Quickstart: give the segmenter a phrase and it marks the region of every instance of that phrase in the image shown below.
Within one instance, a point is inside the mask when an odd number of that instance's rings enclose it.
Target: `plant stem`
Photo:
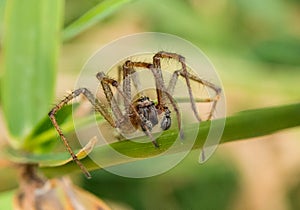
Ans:
[[[244,111],[232,116],[226,118],[226,123],[223,134],[220,140],[220,143],[224,143],[272,134],[273,133],[288,128],[300,126],[300,103],[296,104],[252,110]],[[174,144],[178,136],[178,131],[175,129],[166,131],[157,139],[161,146],[159,149],[155,149],[151,143],[143,143],[143,144],[132,141],[122,141],[98,147],[94,149],[92,153],[93,157],[106,163],[106,166],[112,166],[132,161],[136,161],[140,159],[152,157],[160,154],[168,150],[168,148]],[[198,128],[199,130],[197,137],[192,149],[202,148],[203,144],[205,143],[206,137],[210,129],[211,121],[196,124],[188,125],[184,132],[188,133]],[[67,164],[57,167],[46,167],[42,169],[46,175],[52,177],[80,170],[74,163],[71,162]],[[88,169],[92,170],[102,168],[96,164],[89,158],[85,158],[82,162]],[[111,148],[120,153],[126,156],[135,157],[130,159],[112,158],[109,154]],[[174,153],[186,151],[186,146],[188,143],[178,144],[173,151]],[[148,137],[143,137],[139,140],[146,140]],[[223,120],[217,119],[213,123]],[[184,141],[188,142],[188,139]]]

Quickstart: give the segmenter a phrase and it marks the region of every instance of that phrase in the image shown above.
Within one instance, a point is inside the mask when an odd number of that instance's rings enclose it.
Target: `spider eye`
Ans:
[[[143,102],[147,100],[148,99],[149,101],[149,98],[145,96],[141,96],[138,101],[141,102]]]

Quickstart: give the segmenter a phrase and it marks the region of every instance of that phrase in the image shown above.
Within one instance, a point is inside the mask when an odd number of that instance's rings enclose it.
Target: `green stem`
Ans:
[[[300,103],[296,104],[252,110],[243,111],[235,115],[226,118],[226,123],[220,143],[230,142],[245,139],[267,135],[288,128],[300,126]],[[175,141],[178,135],[178,131],[175,129],[166,131],[157,139],[161,146],[159,149],[155,149],[151,143],[146,143],[142,144],[131,141],[122,141],[98,147],[93,150],[93,154],[94,158],[100,159],[108,163],[107,166],[112,166],[132,161],[137,159],[131,159],[125,160],[121,158],[113,158],[107,155],[111,147],[118,152],[127,156],[138,158],[148,158],[159,154],[167,150]],[[202,147],[206,139],[206,137],[210,129],[211,121],[189,125],[185,130],[186,133],[195,129],[199,129],[198,135],[192,149],[197,149]],[[50,177],[70,173],[76,171],[80,171],[79,167],[72,162],[65,165],[57,167],[46,167],[42,169],[45,174]],[[85,158],[82,162],[90,170],[98,169],[101,167],[97,165],[89,158]],[[184,143],[175,147],[174,153],[186,151],[186,144]],[[217,119],[213,121],[218,124],[218,121],[222,121],[222,119]],[[145,140],[147,138],[142,136],[141,140]],[[186,138],[184,141],[189,142]]]

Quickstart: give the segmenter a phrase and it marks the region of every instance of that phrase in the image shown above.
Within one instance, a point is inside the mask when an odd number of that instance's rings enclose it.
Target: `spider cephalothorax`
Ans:
[[[89,173],[79,160],[72,150],[56,120],[55,115],[61,108],[74,98],[82,94],[89,100],[97,112],[101,114],[112,127],[117,128],[124,133],[131,133],[140,128],[151,140],[155,147],[160,147],[151,132],[153,127],[160,123],[161,130],[166,130],[170,128],[171,124],[170,110],[166,104],[170,105],[176,116],[180,137],[183,138],[183,134],[181,126],[181,117],[180,112],[173,96],[173,93],[179,76],[183,77],[186,83],[192,111],[197,119],[201,121],[192,92],[191,81],[201,84],[215,91],[215,96],[202,99],[201,102],[212,102],[211,108],[207,120],[211,119],[221,92],[221,88],[210,82],[202,79],[188,71],[185,62],[185,58],[179,54],[161,51],[155,54],[151,63],[143,62],[135,62],[128,59],[119,69],[119,78],[116,80],[109,77],[103,72],[98,72],[96,76],[100,83],[104,92],[108,106],[103,102],[95,97],[87,88],[79,88],[67,96],[49,112],[49,116],[53,124],[60,136],[73,159],[83,171],[87,177],[91,177]],[[132,102],[131,89],[131,81],[136,89],[139,89],[140,82],[137,74],[134,74],[141,69],[145,69],[151,71],[155,82],[156,90],[157,103],[155,103],[146,96],[141,96]],[[181,65],[181,69],[174,70],[173,74],[167,86],[164,82],[161,64],[161,59],[171,59],[175,60]],[[112,88],[114,88],[122,100],[125,108],[121,109],[114,96]]]
[[[151,131],[154,126],[158,124],[159,120],[159,115],[164,113],[164,115],[161,121],[161,125],[160,126],[162,130],[166,130],[170,128],[171,124],[171,118],[170,113],[171,113],[168,107],[164,107],[163,111],[158,108],[153,101],[150,100],[149,97],[145,96],[140,96],[133,104],[133,108],[137,111],[135,112],[131,110],[132,115],[131,113],[130,117],[131,123],[135,125],[136,129],[139,125],[144,132],[148,130]],[[154,142],[155,146],[158,147],[158,143]],[[136,116],[135,113],[138,113],[139,116]],[[141,121],[140,124],[137,122]]]

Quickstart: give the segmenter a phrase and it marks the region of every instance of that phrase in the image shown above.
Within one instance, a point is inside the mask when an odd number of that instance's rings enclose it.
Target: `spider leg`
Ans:
[[[141,120],[141,125],[142,129],[151,140],[153,144],[156,148],[159,148],[159,145],[152,135],[151,132],[153,126],[151,122],[145,118],[143,114],[139,114],[139,116]]]
[[[126,61],[122,66],[122,69],[118,70],[123,72],[123,91],[126,97],[126,98],[131,99],[131,79],[136,90],[141,90],[141,84],[139,78],[137,74],[135,74],[136,72],[132,67],[130,64],[130,61]],[[124,104],[126,113],[129,113],[129,110],[130,104],[129,104],[124,101]],[[139,91],[138,96],[140,96],[144,93],[140,92]],[[119,74],[121,74],[120,72]]]
[[[221,88],[220,88],[212,83],[209,82],[189,73],[187,70],[184,57],[178,54],[161,51],[156,54],[153,59],[154,65],[160,68],[160,59],[166,58],[169,59],[174,59],[181,63],[182,67],[182,69],[174,72],[172,77],[169,83],[167,90],[170,94],[173,94],[176,83],[178,79],[179,75],[185,78],[188,90],[190,101],[194,114],[198,121],[202,121],[198,113],[192,91],[190,81],[191,80],[195,81],[208,87],[212,89],[216,92],[216,94],[214,98],[209,98],[204,100],[207,101],[213,101],[212,107],[207,120],[210,120],[216,107],[217,102],[220,97],[221,92]]]
[[[120,85],[121,82],[123,78],[124,80],[123,76],[122,72],[123,74],[123,67],[122,66],[118,66],[118,73],[117,80]],[[117,95],[117,100],[118,104],[121,104],[121,99],[120,95]]]
[[[131,109],[134,113],[139,119],[142,126],[144,122],[142,117],[136,110],[131,103],[131,99],[127,98],[125,94],[120,87],[118,82],[117,81],[106,76],[103,72],[99,72],[96,76],[97,78],[101,83],[104,89],[108,87],[110,89],[109,85],[115,87],[118,92],[122,98],[123,98],[125,103],[129,105]],[[117,116],[116,116],[120,124],[116,126],[122,129],[131,129],[127,127],[129,126],[133,126],[129,123],[125,123],[129,121],[125,121],[127,116],[122,115],[121,111],[120,110],[116,103],[111,103],[114,98],[113,99],[111,89],[110,91],[106,93],[107,98],[109,102],[111,105],[112,111],[120,112]],[[156,141],[152,135],[148,127],[144,126],[145,131],[144,131],[146,135],[150,138],[155,147],[159,147],[158,143]]]
[[[181,63],[182,67],[182,71],[185,76],[187,73],[186,65],[185,62],[185,58],[178,54],[161,51],[157,53],[156,53],[153,58],[153,63],[155,67],[160,69],[161,67],[160,60],[165,58],[166,59],[174,59]],[[190,81],[188,77],[185,77],[189,95],[191,104],[192,105],[192,109],[198,121],[201,121],[200,117],[199,117],[195,102],[193,96],[193,94],[191,88]]]
[[[87,89],[85,88],[79,88],[68,95],[53,108],[48,114],[51,121],[53,125],[57,131],[67,150],[70,154],[73,160],[81,169],[86,176],[86,177],[90,178],[91,176],[90,174],[84,166],[78,159],[71,148],[66,138],[56,120],[55,116],[58,111],[70,101],[75,98],[81,94],[83,94],[90,102],[94,107],[96,111],[100,112],[101,115],[114,127],[115,127],[114,121],[112,119],[104,105],[101,102],[94,98],[93,94]]]
[[[171,103],[176,114],[178,126],[179,131],[180,135],[180,138],[183,139],[184,137],[184,136],[181,124],[181,117],[178,106],[177,106],[176,102],[170,93],[169,93],[165,90],[164,92]],[[167,107],[165,106],[162,108],[166,109]]]
[[[113,93],[110,87],[107,82],[103,79],[101,78],[106,78],[106,75],[102,72],[98,72],[96,76],[97,78],[100,82],[105,95],[107,101],[109,105],[110,106],[113,113],[117,120],[118,121],[122,121],[124,117],[121,110],[117,104],[117,102],[113,96]],[[110,80],[112,80],[111,78]],[[117,82],[116,80],[115,82]],[[117,125],[116,127],[118,127]]]
[[[182,72],[180,72],[180,75],[184,77],[188,77],[189,79],[204,85],[210,88],[214,91],[215,91],[215,96],[211,98],[209,98],[203,99],[208,102],[213,102],[212,105],[209,115],[207,119],[208,120],[210,120],[212,117],[216,107],[217,103],[220,98],[222,89],[216,85],[208,81],[202,79],[188,72],[186,73],[188,74],[182,74]],[[196,102],[194,101],[193,101],[194,103]]]
[[[182,70],[178,70],[174,72],[170,81],[167,89],[170,94],[173,94],[174,90],[175,87],[179,76],[187,77],[191,80],[195,81],[214,90],[215,92],[215,96],[211,98],[205,98],[201,99],[201,102],[213,102],[212,105],[211,109],[208,116],[207,120],[210,120],[212,117],[216,107],[216,105],[220,97],[221,92],[221,88],[220,88],[212,83],[202,79],[188,72],[186,74],[182,72],[184,71]],[[194,112],[195,115],[198,120],[201,121],[199,116],[195,114],[197,114],[197,112]],[[190,101],[192,104],[196,102],[195,101],[193,97],[191,101],[191,98]]]
[[[166,107],[166,98],[168,99],[173,107],[177,117],[178,127],[180,132],[180,136],[183,140],[183,133],[181,125],[181,117],[178,106],[177,105],[174,99],[171,94],[169,94],[165,87],[163,79],[163,76],[161,71],[160,64],[160,63],[156,68],[154,64],[143,62],[138,62],[126,61],[125,65],[133,69],[134,67],[138,67],[145,68],[152,71],[150,72],[152,72],[155,79],[156,88],[158,104],[157,103],[157,108],[161,111],[165,111]]]

